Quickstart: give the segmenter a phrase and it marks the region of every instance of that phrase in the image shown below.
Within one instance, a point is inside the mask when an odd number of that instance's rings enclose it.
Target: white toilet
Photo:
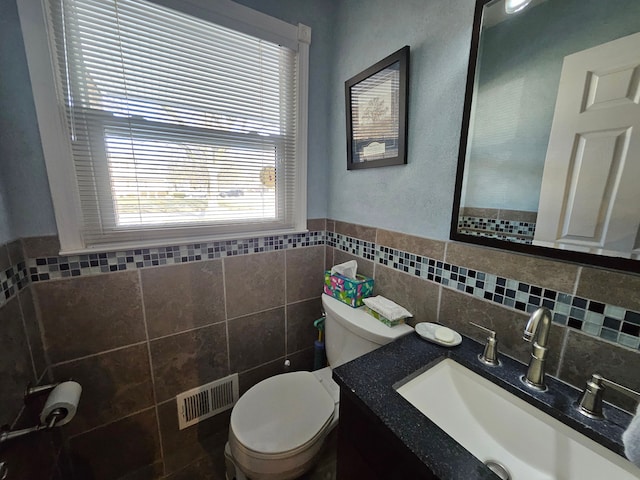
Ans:
[[[323,293],[322,302],[326,313],[325,328],[325,345],[330,366],[314,372],[292,372],[271,377],[253,386],[238,401],[232,411],[229,432],[229,440],[225,449],[227,480],[287,480],[299,477],[313,466],[321,449],[324,439],[338,422],[339,388],[332,378],[331,367],[336,367],[367,353],[413,331],[409,325],[400,325],[390,328],[366,313],[363,308],[355,309]]]

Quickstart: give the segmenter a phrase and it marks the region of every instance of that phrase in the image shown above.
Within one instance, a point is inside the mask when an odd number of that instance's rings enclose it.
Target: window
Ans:
[[[63,119],[56,134],[65,140],[61,149],[42,132],[43,142],[63,251],[70,252],[97,248],[147,245],[190,239],[208,239],[257,233],[301,231],[306,211],[306,95],[309,27],[289,25],[230,2],[214,2],[214,10],[183,2],[189,12],[174,10],[146,0],[46,0],[42,20],[46,22],[57,110]],[[19,5],[40,126],[47,125],[47,92],[38,92],[37,40],[37,36],[25,19],[34,15],[26,0]]]

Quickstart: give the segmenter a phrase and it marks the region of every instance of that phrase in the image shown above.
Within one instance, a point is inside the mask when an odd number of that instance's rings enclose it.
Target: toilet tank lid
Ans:
[[[271,377],[255,385],[240,398],[234,407],[231,416],[231,428],[238,441],[248,448],[256,452],[268,454],[284,453],[295,449],[312,440],[329,422],[333,418],[335,407],[334,400],[311,372],[292,372]]]
[[[367,313],[363,307],[353,308],[325,294],[322,294],[322,303],[328,315],[331,312],[340,324],[357,335],[379,345],[384,345],[389,343],[396,339],[414,331],[414,329],[408,325],[402,324],[391,327],[384,324]]]

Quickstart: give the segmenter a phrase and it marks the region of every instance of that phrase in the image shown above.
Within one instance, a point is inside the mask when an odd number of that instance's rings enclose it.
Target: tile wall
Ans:
[[[32,426],[36,423],[41,399],[37,399],[25,408],[23,400],[24,391],[28,384],[34,385],[41,381],[46,381],[47,361],[42,341],[40,327],[34,307],[32,293],[27,284],[24,256],[20,240],[0,246],[0,284],[2,288],[0,301],[0,426],[18,429]],[[0,445],[0,461],[5,461],[9,466],[9,478],[51,478],[58,475],[56,460],[60,447],[60,438],[49,433],[41,434]]]
[[[462,243],[436,241],[384,230],[330,220],[327,225],[327,265],[357,258],[362,273],[375,278],[374,291],[398,302],[414,313],[414,322],[439,321],[479,341],[484,341],[485,334],[468,323],[474,321],[497,331],[500,351],[527,363],[531,348],[521,337],[529,313],[541,306],[547,306],[553,312],[549,373],[579,388],[595,372],[640,391],[640,378],[637,374],[640,361],[640,276],[517,254]],[[608,392],[607,399],[629,410],[635,409],[635,403]]]
[[[462,207],[458,221],[458,231],[463,234],[507,240],[517,243],[528,244],[532,244],[536,226],[537,212],[533,212],[514,210]]]
[[[325,262],[324,234],[326,221],[309,221],[310,234],[256,239],[244,242],[226,242],[74,257],[59,257],[56,237],[22,239],[29,282],[0,309],[0,342],[15,329],[8,321],[23,322],[15,311],[22,296],[36,314],[42,330],[41,350],[48,358],[51,377],[56,380],[74,379],[84,386],[77,416],[64,430],[68,448],[60,461],[75,479],[114,479],[199,478],[194,472],[203,468],[202,478],[224,478],[222,450],[227,435],[228,411],[181,432],[178,428],[176,394],[238,371],[241,393],[264,378],[285,371],[284,359],[291,360],[289,370],[313,368],[313,344],[317,333],[312,324],[321,314],[320,296]],[[22,402],[19,394],[32,376],[16,375],[10,399],[0,398],[0,406],[14,405],[18,411]],[[8,371],[29,352],[26,347],[19,352],[7,350],[0,362]],[[31,478],[50,478],[43,472]],[[26,467],[13,461],[14,470]]]
[[[472,320],[497,330],[502,352],[525,362],[531,348],[520,338],[529,312],[543,304],[554,310],[549,372],[578,387],[595,371],[638,390],[640,379],[636,374],[640,359],[640,277],[451,242],[436,241],[364,226],[322,219],[310,221],[311,234],[102,254],[83,257],[58,257],[56,238],[25,239],[2,248],[3,297],[0,301],[0,372],[10,377],[10,385],[0,393],[0,411],[9,413],[4,423],[17,421],[24,384],[42,378],[48,364],[51,377],[57,380],[75,379],[85,386],[77,418],[63,429],[68,447],[57,462],[64,471],[51,470],[61,443],[50,436],[27,448],[44,450],[45,465],[28,464],[24,445],[9,457],[16,468],[38,468],[45,472],[36,478],[154,479],[223,478],[224,464],[221,447],[227,438],[228,412],[183,431],[178,431],[175,394],[234,372],[239,372],[242,392],[263,378],[282,372],[285,358],[291,359],[293,369],[311,369],[315,331],[311,324],[320,314],[319,295],[323,269],[356,257],[360,272],[375,278],[376,291],[404,305],[421,321],[440,321],[479,341],[485,335],[467,323]],[[612,395],[610,399],[629,409],[631,405]],[[0,449],[0,457],[10,454]]]

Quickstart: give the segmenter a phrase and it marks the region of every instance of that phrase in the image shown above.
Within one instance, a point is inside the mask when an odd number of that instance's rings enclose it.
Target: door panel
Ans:
[[[640,203],[640,67],[640,33],[567,56],[564,61],[543,176],[534,244],[604,254],[630,257],[638,246],[638,233],[640,229],[640,214],[635,211]]]

